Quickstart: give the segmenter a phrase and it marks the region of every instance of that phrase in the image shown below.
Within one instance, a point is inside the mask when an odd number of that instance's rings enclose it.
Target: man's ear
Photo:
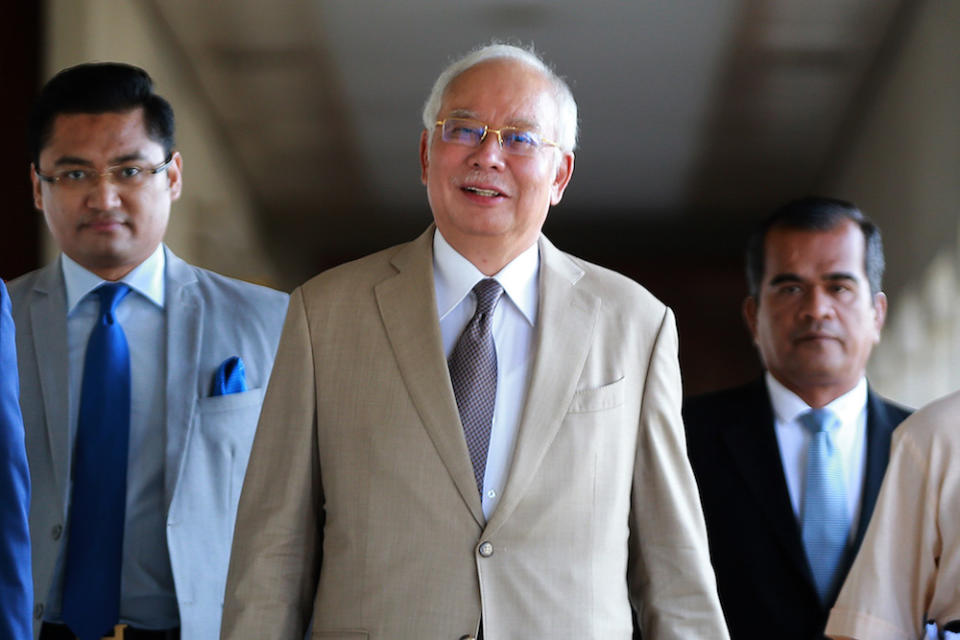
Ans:
[[[742,309],[743,316],[752,337],[754,341],[756,341],[757,331],[757,302],[754,297],[748,295],[743,302]]]
[[[35,166],[32,162],[30,168],[30,176],[32,184],[32,189],[34,204],[35,208],[39,211],[43,211],[43,205],[42,184],[37,174]]]
[[[419,149],[421,172],[421,181],[425,186],[427,182],[427,173],[429,162],[429,152],[430,134],[425,128],[421,133]]]
[[[873,307],[875,315],[874,323],[876,335],[875,336],[875,340],[879,342],[881,332],[884,325],[887,311],[887,298],[883,292],[878,292],[873,297]]]
[[[166,170],[168,185],[172,201],[176,200],[180,197],[182,190],[182,158],[180,152],[176,151],[172,154],[172,159]]]
[[[556,173],[551,188],[551,206],[556,205],[561,201],[564,191],[572,176],[574,165],[574,154],[571,152],[563,152],[557,164]]]

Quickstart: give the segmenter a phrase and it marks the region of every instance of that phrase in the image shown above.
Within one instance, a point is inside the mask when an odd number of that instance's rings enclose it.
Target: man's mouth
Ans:
[[[101,217],[86,220],[81,226],[95,230],[112,229],[124,225],[124,220],[117,217]]]
[[[495,189],[470,186],[462,186],[462,190],[485,197],[501,197],[505,194]]]
[[[823,340],[839,340],[839,338],[832,334],[824,332],[805,332],[794,337],[796,342],[816,341]]]

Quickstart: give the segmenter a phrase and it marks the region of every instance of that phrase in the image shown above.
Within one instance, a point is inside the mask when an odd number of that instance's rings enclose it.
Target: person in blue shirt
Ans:
[[[32,637],[31,624],[32,588],[28,519],[30,484],[24,439],[24,429],[19,402],[19,391],[14,326],[11,314],[11,304],[5,285],[0,280],[0,637],[15,640],[25,640]]]

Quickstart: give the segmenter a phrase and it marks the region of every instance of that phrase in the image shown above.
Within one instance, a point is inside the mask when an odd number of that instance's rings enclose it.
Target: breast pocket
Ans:
[[[239,393],[201,398],[198,403],[193,445],[197,448],[192,459],[198,463],[200,473],[207,475],[212,485],[220,487],[218,502],[222,501],[217,507],[229,512],[234,509],[238,499],[258,420],[263,398],[263,389],[259,388]]]
[[[237,505],[263,398],[263,388],[240,393],[198,399],[182,467],[168,517],[168,540],[179,600],[204,608],[217,607],[222,601]]]
[[[624,398],[625,379],[621,377],[613,382],[598,387],[581,389],[576,391],[568,411],[570,413],[587,413],[601,411],[614,408],[623,404]]]

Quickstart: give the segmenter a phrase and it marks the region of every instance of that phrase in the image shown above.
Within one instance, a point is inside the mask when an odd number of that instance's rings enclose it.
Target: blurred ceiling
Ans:
[[[692,225],[713,234],[721,221],[750,220],[783,200],[815,190],[836,160],[889,50],[910,0],[643,0],[437,1],[232,0],[229,4],[166,0],[152,5],[193,66],[198,81],[241,162],[261,208],[269,240],[277,253],[319,249],[318,268],[376,248],[422,229],[430,219],[417,161],[421,106],[437,73],[454,57],[493,39],[531,44],[569,80],[579,104],[581,128],[575,175],[562,204],[552,212],[547,228],[630,229]]]

